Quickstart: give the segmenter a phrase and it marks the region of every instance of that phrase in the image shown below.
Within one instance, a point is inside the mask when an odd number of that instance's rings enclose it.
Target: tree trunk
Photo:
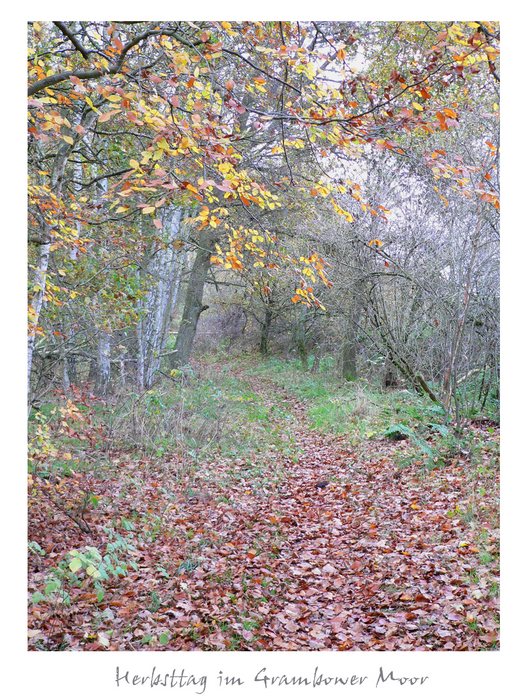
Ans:
[[[299,320],[295,328],[295,342],[298,354],[301,361],[303,370],[308,371],[308,350],[307,327],[307,308],[303,307],[301,311]]]
[[[142,354],[144,385],[148,389],[153,385],[161,360],[161,354],[165,345],[171,316],[181,280],[182,267],[181,263],[182,259],[179,249],[178,243],[180,239],[183,213],[182,208],[177,208],[165,223],[165,233],[162,247],[157,242],[157,247],[147,264],[147,272],[153,282],[142,305],[142,337],[138,345],[138,349]]]
[[[184,306],[182,317],[177,334],[175,350],[169,356],[169,364],[172,369],[182,368],[188,364],[190,359],[198,322],[201,313],[208,308],[203,302],[204,287],[210,267],[210,258],[215,244],[218,240],[220,234],[213,230],[200,235],[196,256],[190,274],[186,290]]]
[[[360,309],[358,305],[354,310],[347,320],[344,341],[342,351],[342,377],[347,381],[352,381],[356,380],[358,376],[357,365],[358,341],[358,325],[360,314]]]
[[[111,375],[111,334],[104,330],[99,331],[98,344],[97,371],[96,387],[96,391],[99,395],[104,396],[108,393]]]
[[[140,314],[136,328],[137,347],[136,360],[136,380],[139,391],[143,391],[145,387],[145,352],[144,343],[143,320]]]
[[[354,296],[352,308],[349,311],[345,327],[344,342],[342,347],[341,370],[342,377],[347,381],[355,381],[358,377],[357,365],[358,343],[359,339],[358,334],[359,324],[362,308],[361,304],[359,303],[360,295],[359,283],[357,283],[354,292]]]
[[[396,369],[394,363],[388,357],[385,363],[385,372],[383,380],[383,384],[385,388],[393,388],[397,386],[397,382]]]
[[[44,301],[45,292],[50,253],[50,243],[45,243],[39,246],[39,250],[38,261],[34,271],[33,286],[34,293],[30,305],[30,325],[28,335],[27,377],[27,388],[29,401],[31,398],[31,374],[33,363],[33,358],[37,329]]]
[[[27,382],[28,402],[31,403],[31,374],[37,329],[45,299],[46,282],[50,258],[53,228],[59,225],[57,221],[46,220],[44,215],[41,234],[43,242],[39,246],[39,250],[37,264],[34,271],[33,282],[34,293],[30,301],[30,324],[28,336],[27,375]],[[63,142],[59,147],[54,159],[50,182],[50,187],[57,200],[61,200],[63,180],[68,158],[74,146]],[[97,115],[94,111],[89,110],[81,118],[79,122],[85,129],[89,128],[95,120]]]
[[[261,326],[261,330],[259,347],[259,351],[262,356],[265,357],[269,354],[269,337],[270,329],[273,318],[273,313],[270,305],[266,307],[263,323],[262,321]]]

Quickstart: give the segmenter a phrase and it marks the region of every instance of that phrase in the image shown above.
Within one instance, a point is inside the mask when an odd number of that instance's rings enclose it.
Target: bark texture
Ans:
[[[185,302],[176,340],[175,350],[170,354],[170,367],[174,369],[181,368],[187,365],[190,359],[198,322],[201,313],[208,308],[203,302],[204,287],[210,268],[210,257],[219,238],[218,232],[212,230],[202,233],[197,241],[197,252],[190,273],[185,295]]]

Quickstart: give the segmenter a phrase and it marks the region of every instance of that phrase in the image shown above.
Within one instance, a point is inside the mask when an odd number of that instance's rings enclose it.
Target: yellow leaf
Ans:
[[[62,138],[64,141],[70,145],[73,145],[74,143],[74,142],[73,138],[69,136],[63,135]]]
[[[90,564],[87,568],[86,570],[86,574],[94,578],[99,578],[101,575],[99,571],[94,566]]]
[[[142,209],[142,214],[145,215],[155,212],[156,208],[153,206],[147,206]]]
[[[92,109],[94,111],[99,114],[100,114],[100,110],[96,107],[94,105],[90,97],[86,96],[84,97],[85,101]]]
[[[139,169],[140,165],[138,161],[134,159],[130,159],[129,162],[130,166],[134,169]]]
[[[416,102],[413,102],[412,105],[417,111],[423,111],[423,109],[424,109],[422,105]]]

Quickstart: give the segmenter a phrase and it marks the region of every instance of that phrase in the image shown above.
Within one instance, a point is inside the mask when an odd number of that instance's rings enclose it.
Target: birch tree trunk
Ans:
[[[157,244],[146,264],[146,272],[150,286],[146,297],[142,302],[138,327],[138,383],[141,388],[149,388],[153,385],[156,374],[160,367],[161,357],[167,338],[169,326],[182,275],[182,257],[178,243],[181,239],[184,213],[181,208],[176,208],[164,222],[164,233],[162,242]]]
[[[50,246],[50,242],[40,244],[37,264],[35,268],[33,280],[33,289],[34,293],[30,305],[30,325],[28,335],[27,379],[28,400],[31,401],[31,375],[33,360],[37,329],[44,301],[48,266],[49,266]]]
[[[136,378],[138,389],[143,392],[145,385],[145,350],[143,326],[142,308],[140,303],[138,310],[139,316],[136,328],[137,347],[136,362]]]
[[[98,337],[97,370],[96,390],[99,395],[106,396],[109,390],[111,375],[111,333],[105,330],[100,330]]]
[[[105,321],[104,305],[104,301],[101,290],[99,294],[100,299],[98,305],[98,310],[97,314],[99,317],[97,324],[98,328],[97,337],[96,374],[96,384],[95,389],[98,394],[102,396],[106,396],[110,387],[111,373],[111,357],[112,335],[111,331]],[[107,178],[102,178],[97,182],[95,186],[97,194],[96,201],[101,202],[108,190],[108,182]],[[104,246],[102,249],[103,254],[106,252]],[[94,178],[96,174],[94,170]]]
[[[47,280],[54,226],[58,225],[58,222],[50,222],[43,219],[41,234],[42,241],[39,245],[39,250],[33,276],[33,295],[30,301],[30,325],[28,335],[27,374],[27,383],[28,401],[31,402],[31,376],[37,329],[45,300],[46,284]],[[50,181],[50,189],[59,202],[62,195],[63,180],[68,158],[75,144],[68,144],[62,141],[54,158]],[[86,130],[92,125],[97,115],[90,110],[80,117],[79,122]]]

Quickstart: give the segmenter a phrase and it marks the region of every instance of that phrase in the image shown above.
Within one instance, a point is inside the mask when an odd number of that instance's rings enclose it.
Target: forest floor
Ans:
[[[313,403],[290,378],[242,361],[228,370],[240,384],[216,397],[218,413],[199,424],[195,437],[209,443],[210,453],[181,449],[147,452],[108,437],[96,446],[69,447],[73,471],[59,478],[37,472],[30,476],[29,519],[29,649],[42,650],[485,650],[498,648],[498,429],[481,422],[467,423],[465,445],[433,453],[432,440],[390,439],[378,430],[360,434],[319,427]],[[236,430],[228,434],[222,449],[222,416],[231,406],[240,407],[239,444]],[[204,371],[214,379],[223,369],[210,363]],[[331,395],[325,407],[335,410],[336,400]],[[251,441],[244,431],[252,423]],[[162,407],[159,420],[170,414]],[[417,444],[427,451],[417,456]]]

